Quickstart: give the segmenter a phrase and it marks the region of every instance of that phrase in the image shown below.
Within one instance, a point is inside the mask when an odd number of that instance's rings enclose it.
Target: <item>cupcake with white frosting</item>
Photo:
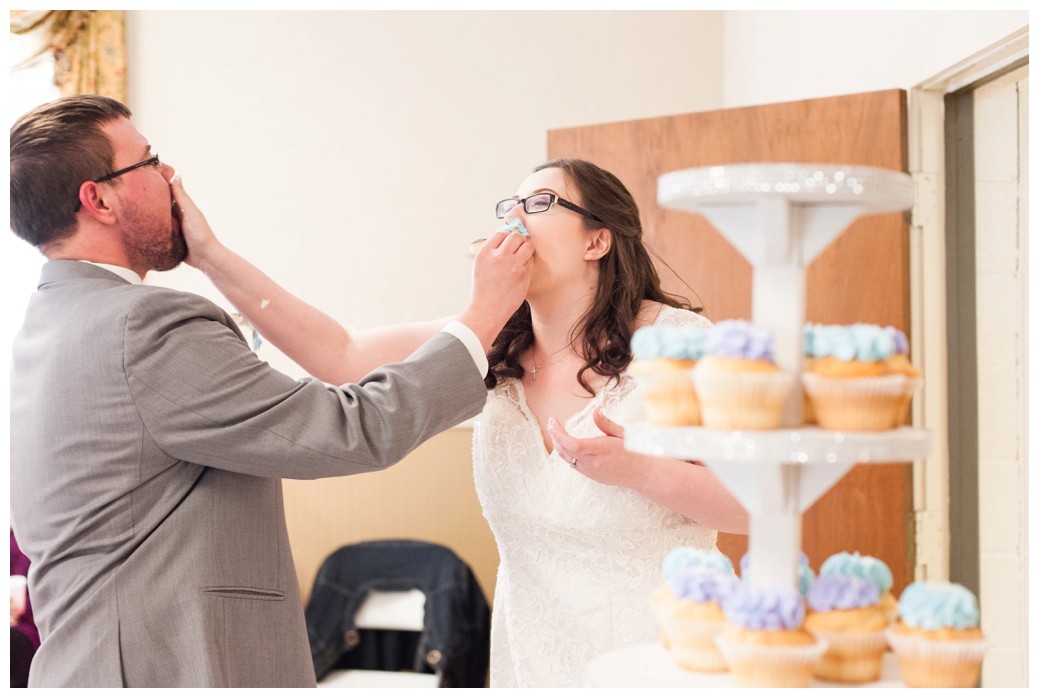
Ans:
[[[816,678],[845,683],[859,683],[879,680],[881,673],[883,656],[888,646],[884,632],[890,620],[879,606],[880,597],[876,584],[858,577],[826,574],[822,573],[813,581],[806,598],[809,610],[805,622],[806,629],[827,642],[827,649],[815,671]]]

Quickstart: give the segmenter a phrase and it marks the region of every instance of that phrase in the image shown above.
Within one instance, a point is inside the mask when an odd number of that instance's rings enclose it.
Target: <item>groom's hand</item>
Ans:
[[[533,248],[528,238],[515,231],[510,233],[496,232],[490,236],[476,254],[473,271],[473,282],[469,304],[458,317],[459,321],[471,329],[480,340],[485,350],[489,350],[494,340],[506,322],[519,307],[526,295],[531,276]]]

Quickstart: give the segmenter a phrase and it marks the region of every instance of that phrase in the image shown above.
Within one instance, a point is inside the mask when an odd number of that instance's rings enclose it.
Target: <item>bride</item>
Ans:
[[[534,248],[533,271],[526,301],[505,327],[490,350],[487,405],[476,421],[473,439],[475,479],[479,499],[498,546],[500,561],[492,611],[491,686],[579,686],[585,666],[597,655],[627,645],[654,641],[658,637],[648,596],[660,580],[660,564],[673,546],[715,547],[717,531],[746,533],[747,516],[736,500],[699,464],[632,453],[623,448],[623,424],[640,415],[641,403],[626,369],[631,360],[629,338],[641,325],[709,325],[682,300],[664,294],[643,242],[637,205],[615,175],[582,160],[554,160],[536,168],[512,197],[498,203],[495,215],[525,229]],[[443,325],[443,321],[392,326],[352,333],[319,311],[287,293],[257,269],[218,242],[176,178],[172,190],[181,209],[190,263],[202,270],[263,336],[319,379],[338,384],[354,380],[381,363],[401,359]]]

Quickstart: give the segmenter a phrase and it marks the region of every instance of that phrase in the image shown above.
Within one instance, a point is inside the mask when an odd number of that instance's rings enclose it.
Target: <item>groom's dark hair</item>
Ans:
[[[71,236],[75,230],[77,201],[82,183],[100,177],[112,169],[114,156],[111,142],[101,129],[104,124],[122,117],[130,118],[131,112],[125,105],[114,99],[97,95],[77,95],[59,99],[35,108],[20,118],[11,129],[10,140],[11,187],[10,196],[10,226],[17,236],[37,247]]]

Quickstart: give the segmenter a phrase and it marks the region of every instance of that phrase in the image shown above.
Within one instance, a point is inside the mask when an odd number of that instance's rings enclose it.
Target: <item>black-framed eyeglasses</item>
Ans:
[[[104,175],[92,181],[99,183],[111,180],[139,168],[151,165],[157,167],[161,166],[161,162],[157,153],[150,158],[127,167]]]
[[[605,225],[603,220],[586,209],[563,198],[554,193],[542,192],[523,198],[512,198],[499,201],[496,206],[495,216],[499,219],[505,218],[510,210],[518,205],[522,205],[525,212],[531,214],[547,211],[552,205],[558,203],[559,205],[578,213],[600,224]]]
[[[100,183],[114,179],[141,167],[150,166],[161,167],[161,163],[158,152],[152,157],[127,167],[106,174],[91,181],[96,183]],[[77,201],[74,211],[79,211],[81,207],[81,202]]]

